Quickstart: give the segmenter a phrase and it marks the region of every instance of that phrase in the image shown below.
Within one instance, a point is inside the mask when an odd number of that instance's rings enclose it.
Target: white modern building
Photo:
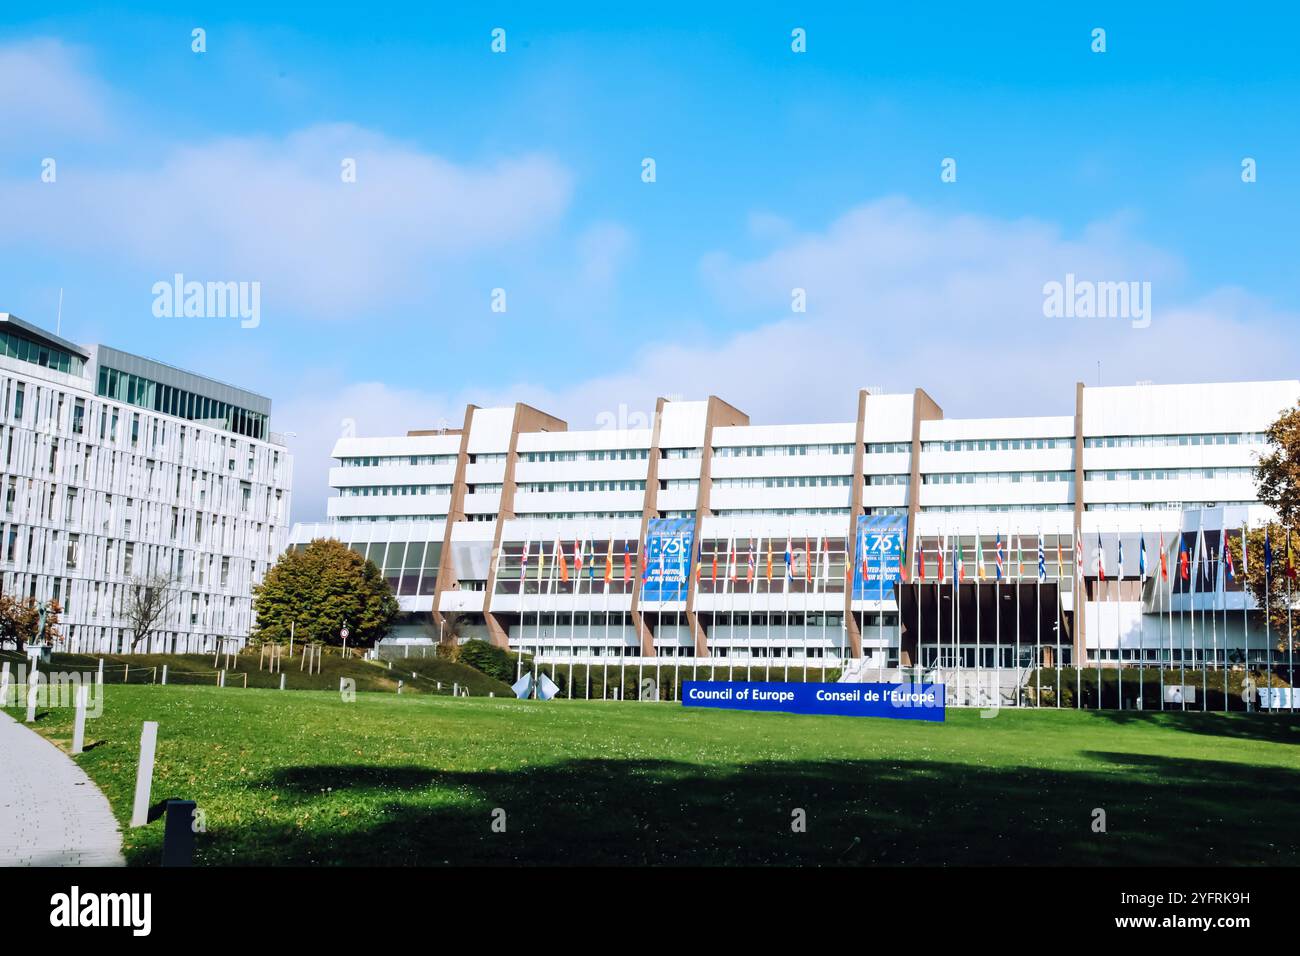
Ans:
[[[62,650],[110,652],[210,650],[221,638],[244,642],[251,627],[251,589],[288,543],[292,462],[282,440],[269,430],[270,401],[263,396],[102,345],[80,346],[0,312],[0,583],[5,593],[61,605]],[[130,583],[160,577],[168,578],[172,597],[150,640],[134,647],[126,610]]]
[[[340,539],[379,565],[405,611],[394,640],[436,640],[448,613],[460,614],[468,632],[557,662],[666,659],[794,666],[864,662],[853,667],[1049,665],[1264,660],[1264,634],[1252,631],[1240,575],[1229,581],[1219,561],[1222,537],[1273,519],[1256,500],[1254,470],[1269,424],[1300,399],[1300,381],[1075,388],[1073,414],[1034,418],[948,419],[927,392],[858,395],[856,421],[762,426],[722,400],[660,402],[646,427],[570,431],[564,422],[527,406],[467,410],[462,428],[392,437],[344,438],[335,445],[327,523],[296,526],[293,545],[326,536]],[[1160,544],[1172,563],[1183,545],[1203,575],[1187,581],[1159,575]],[[1144,546],[1147,575],[1138,572]]]

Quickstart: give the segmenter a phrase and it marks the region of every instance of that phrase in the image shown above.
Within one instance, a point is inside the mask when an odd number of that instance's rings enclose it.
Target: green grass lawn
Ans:
[[[551,701],[366,694],[347,704],[336,693],[108,685],[104,716],[87,724],[88,751],[77,759],[104,790],[122,822],[129,817],[141,721],[160,722],[153,799],[193,798],[206,813],[207,831],[197,839],[201,864],[913,864],[1300,864],[1300,719],[1274,716],[1005,710],[990,720],[972,711],[951,712],[946,724],[685,709],[674,703]],[[159,859],[162,823],[126,831],[126,856],[136,865]],[[36,722],[40,731],[64,746],[71,733],[71,712],[51,709]],[[807,813],[807,833],[791,832],[792,810]],[[1105,810],[1107,833],[1092,831],[1094,807]],[[505,810],[506,833],[491,831],[493,809]]]

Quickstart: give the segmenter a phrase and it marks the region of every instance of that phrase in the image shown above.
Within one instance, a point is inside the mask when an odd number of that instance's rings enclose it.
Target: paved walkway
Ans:
[[[124,866],[118,825],[103,794],[67,754],[7,714],[0,712],[0,866]]]

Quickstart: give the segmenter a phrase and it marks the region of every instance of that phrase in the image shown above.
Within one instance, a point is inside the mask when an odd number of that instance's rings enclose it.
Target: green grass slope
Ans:
[[[104,715],[88,725],[89,750],[77,760],[104,790],[121,820],[129,817],[141,721],[160,722],[153,798],[193,798],[206,813],[207,831],[198,837],[199,864],[847,864],[1300,864],[1300,719],[1285,716],[1006,710],[989,720],[972,711],[951,712],[946,724],[689,709],[666,703],[554,701],[364,694],[348,704],[335,693],[108,685]],[[162,825],[157,822],[127,832],[126,852],[133,865],[159,860]],[[69,711],[50,710],[37,723],[38,730],[63,745],[72,731]],[[796,810],[806,813],[806,833],[791,830]],[[493,832],[494,812],[504,811],[505,832]],[[1098,809],[1105,813],[1105,833],[1094,830]]]
[[[513,695],[509,686],[464,665],[434,658],[386,663],[328,654],[321,654],[320,673],[306,673],[301,655],[282,659],[286,690],[337,690],[341,677],[354,679],[357,691],[396,692],[398,680],[404,681],[403,694],[452,694],[453,683],[469,689],[471,696]],[[216,686],[217,670],[226,669],[226,657],[220,657],[215,670],[213,655],[166,655],[140,654],[126,655],[54,654],[50,665],[41,668],[59,671],[96,673],[101,655],[105,662],[105,684],[151,684],[161,680],[162,665],[168,665],[168,685],[189,686]],[[258,668],[258,653],[251,651],[238,655],[236,668],[227,670],[226,690],[243,689],[246,675],[248,688],[280,688],[280,673]],[[11,662],[11,668],[26,658],[6,651],[0,657]]]

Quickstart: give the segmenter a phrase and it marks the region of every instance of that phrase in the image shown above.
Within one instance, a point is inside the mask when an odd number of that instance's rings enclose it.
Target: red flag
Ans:
[[[805,577],[806,583],[811,583],[811,568],[812,562],[811,555],[811,551],[808,538],[806,536],[805,541]]]
[[[717,556],[716,553],[712,556],[711,577],[712,582],[716,582],[717,578]]]
[[[1160,574],[1162,580],[1168,580],[1167,555],[1166,557],[1165,546],[1163,536],[1163,531],[1160,534]]]

